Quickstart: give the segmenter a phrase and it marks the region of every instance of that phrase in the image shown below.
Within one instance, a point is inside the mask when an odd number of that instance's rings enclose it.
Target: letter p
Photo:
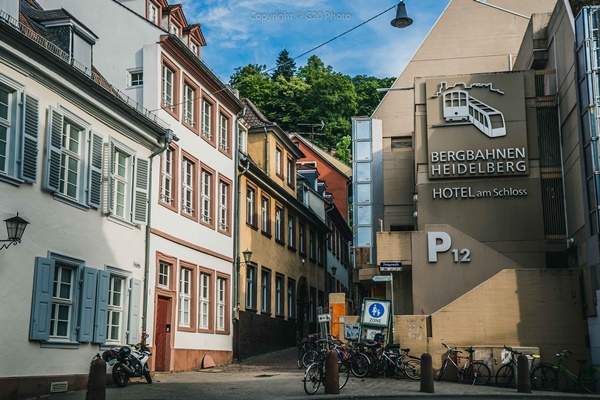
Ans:
[[[445,232],[428,232],[428,260],[431,264],[437,262],[437,253],[446,251],[450,249],[451,245],[451,238],[449,234]]]

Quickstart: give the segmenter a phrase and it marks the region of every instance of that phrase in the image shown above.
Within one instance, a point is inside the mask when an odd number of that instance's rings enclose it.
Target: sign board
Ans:
[[[390,316],[390,301],[385,299],[371,299],[368,298],[364,299],[361,320],[361,324],[378,327],[388,327]]]
[[[375,275],[373,276],[372,277],[372,282],[387,282],[391,281],[391,276],[389,275]]]
[[[332,318],[330,314],[319,314],[318,317],[318,321],[319,323],[323,322],[327,322],[331,321]]]
[[[345,326],[345,333],[344,338],[347,340],[359,340],[360,324],[358,323],[346,323]]]
[[[381,262],[379,268],[381,272],[398,272],[402,271],[402,262]]]

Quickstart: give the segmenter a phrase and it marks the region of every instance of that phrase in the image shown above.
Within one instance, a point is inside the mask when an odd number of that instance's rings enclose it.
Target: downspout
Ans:
[[[240,308],[239,282],[240,252],[240,223],[238,214],[233,220],[233,257],[234,261],[233,270],[233,298],[232,319],[233,329],[233,357],[236,358],[239,353],[238,347],[239,337],[239,333],[238,316]],[[239,169],[240,161],[242,161],[241,153],[239,149],[239,133],[240,129],[239,124],[239,118],[243,118],[246,112],[246,107],[245,105],[240,115],[238,115],[238,123],[236,123],[236,134],[234,139],[235,143],[236,156],[235,171],[237,175],[235,192],[236,194],[234,201],[234,211],[239,209],[241,190],[241,176],[246,173],[250,165],[248,160],[244,157],[246,162],[246,166],[240,174]]]
[[[148,199],[148,209],[146,229],[145,248],[145,260],[144,281],[143,288],[144,298],[142,318],[142,343],[146,343],[145,337],[147,330],[147,313],[149,296],[148,295],[148,288],[150,257],[150,242],[151,220],[152,199],[151,198],[152,193],[153,171],[153,158],[167,149],[172,141],[178,141],[179,139],[173,132],[171,129],[167,129],[165,133],[165,142],[160,150],[158,150],[150,155],[149,172]]]
[[[324,259],[325,257],[325,269],[324,267],[326,283],[326,289],[328,294],[327,303],[329,307],[330,305],[329,300],[329,296],[331,293],[331,279],[328,278],[327,275],[329,267],[327,264],[327,252],[325,249]],[[326,226],[327,224],[327,220],[329,212],[334,210],[335,205],[332,201],[329,207],[325,209],[326,216],[325,221]],[[329,239],[331,235],[332,231],[328,231],[330,232],[327,232],[324,238],[324,242],[326,243]]]
[[[269,175],[269,143],[268,139],[267,124],[263,126],[265,137],[265,146],[264,150],[265,154],[265,172],[268,177]]]

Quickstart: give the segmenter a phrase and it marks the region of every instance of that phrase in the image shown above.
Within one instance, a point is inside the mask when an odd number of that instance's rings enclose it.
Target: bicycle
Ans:
[[[361,378],[367,375],[370,367],[370,359],[364,354],[356,350],[356,346],[345,346],[344,343],[338,340],[334,340],[332,350],[336,351],[341,362],[350,367],[350,370],[354,376]]]
[[[516,383],[515,375],[515,371],[518,367],[518,362],[517,357],[523,354],[523,353],[517,351],[510,347],[504,345],[502,352],[502,360],[509,360],[506,364],[499,368],[495,377],[496,385],[500,387],[514,387]],[[541,357],[538,355],[526,355],[527,358],[531,357],[534,362]],[[534,368],[534,364],[532,363],[529,369],[530,375]]]
[[[325,385],[327,349],[325,348],[317,351],[317,354],[313,363],[309,365],[305,372],[303,380],[305,392],[310,395],[316,393],[321,384]],[[345,386],[349,379],[350,370],[348,367],[347,363],[341,362],[338,358],[339,386],[340,391]],[[321,342],[328,342],[325,338],[318,341]]]
[[[455,348],[449,346],[442,341],[443,346],[449,350],[440,370],[437,380],[439,381],[447,370],[448,364],[452,364],[457,369],[458,377],[461,382],[469,382],[474,385],[483,385],[487,384],[490,378],[491,374],[489,367],[481,361],[473,360],[473,353],[476,351],[471,348],[465,350],[470,355],[466,356],[459,356],[458,354],[463,352]],[[458,365],[460,359],[466,359],[465,363],[462,367]],[[453,360],[457,358],[457,362]]]
[[[532,378],[535,371],[538,378],[534,381],[535,389],[564,391],[568,387],[573,385],[581,388],[590,393],[596,393],[598,389],[598,384],[600,381],[600,366],[589,363],[587,360],[577,360],[580,366],[577,374],[572,373],[563,363],[563,359],[568,358],[566,354],[574,354],[568,350],[564,350],[556,354],[559,359],[557,365],[551,365],[543,364],[536,367],[532,373]]]
[[[421,361],[417,357],[409,356],[409,348],[400,349],[390,344],[384,348],[380,342],[368,343],[368,342],[363,343],[364,352],[370,360],[371,369],[369,374],[374,377],[381,375],[386,376],[386,372],[393,368],[394,377],[400,373],[413,380],[419,380],[421,375]]]

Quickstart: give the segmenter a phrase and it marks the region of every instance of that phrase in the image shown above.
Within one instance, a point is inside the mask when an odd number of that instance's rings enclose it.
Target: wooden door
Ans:
[[[167,336],[167,320],[169,303],[169,299],[160,297],[158,299],[156,318],[155,344],[156,348],[155,355],[156,371],[165,371],[166,369]]]

